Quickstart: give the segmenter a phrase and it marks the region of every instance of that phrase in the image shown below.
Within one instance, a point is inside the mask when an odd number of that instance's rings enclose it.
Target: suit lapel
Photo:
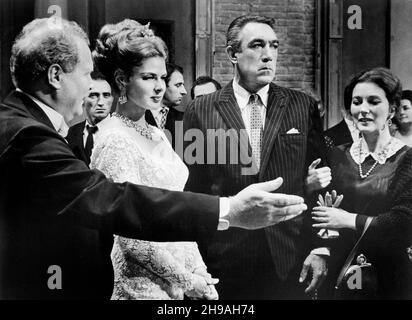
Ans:
[[[77,133],[77,143],[81,154],[84,160],[86,157],[84,145],[84,140],[83,136],[85,125],[86,125],[86,121],[83,121],[79,126]]]
[[[31,114],[33,118],[54,130],[56,130],[50,120],[42,109],[30,98],[25,94],[18,91],[14,91],[5,99],[5,103],[12,105],[17,108],[21,110],[25,109]]]
[[[263,138],[262,144],[261,157],[260,178],[261,178],[267,167],[272,149],[280,127],[284,115],[285,107],[288,101],[287,97],[282,90],[277,85],[271,84],[270,86],[268,100]]]
[[[222,117],[226,124],[229,129],[232,128],[236,129],[237,132],[243,132],[247,136],[245,125],[242,117],[240,109],[238,105],[234,94],[232,81],[222,89],[220,95],[219,100],[215,102],[216,108]],[[240,152],[241,152],[247,155],[252,155],[251,146],[248,139],[248,144],[240,143]],[[243,140],[240,141],[243,142]]]
[[[223,88],[220,95],[219,99],[216,103],[216,107],[222,117],[229,128],[245,129],[245,127],[241,113],[240,109],[236,101],[233,90],[232,82],[231,82]]]

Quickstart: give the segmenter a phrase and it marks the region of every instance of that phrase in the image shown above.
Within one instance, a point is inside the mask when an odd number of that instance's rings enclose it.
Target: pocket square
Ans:
[[[297,128],[293,128],[289,130],[289,132],[288,130],[286,134],[299,134],[300,133],[299,130],[295,129]]]

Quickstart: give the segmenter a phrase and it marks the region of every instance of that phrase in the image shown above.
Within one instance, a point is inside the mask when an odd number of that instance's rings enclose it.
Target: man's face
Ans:
[[[171,107],[179,106],[182,102],[182,98],[187,94],[187,92],[184,86],[184,79],[182,74],[178,71],[174,71],[171,75],[169,80],[163,100],[164,105]]]
[[[113,98],[111,88],[108,82],[104,80],[92,80],[91,87],[88,96],[84,100],[83,104],[88,120],[94,125],[107,117],[111,109]]]
[[[73,71],[68,73],[61,73],[61,85],[59,101],[64,107],[62,110],[62,114],[66,122],[72,120],[74,116],[83,114],[83,99],[88,96],[91,83],[91,79],[90,75],[93,69],[93,64],[90,50],[86,42],[81,39],[77,39],[77,43],[79,60]]]
[[[217,89],[214,83],[210,82],[207,83],[195,86],[193,90],[194,96],[194,98],[209,94],[214,92],[218,90]]]
[[[241,30],[239,34],[239,39],[241,44],[239,51],[234,54],[236,66],[239,77],[239,83],[248,90],[254,92],[258,90],[273,81],[275,76],[276,64],[278,53],[278,39],[274,31],[269,25],[261,23],[251,22],[245,25]]]

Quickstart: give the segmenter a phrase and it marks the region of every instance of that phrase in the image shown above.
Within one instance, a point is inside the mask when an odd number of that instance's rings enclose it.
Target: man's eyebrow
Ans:
[[[248,43],[251,44],[255,42],[265,43],[268,42],[273,43],[271,44],[275,43],[279,44],[279,40],[278,39],[270,40],[269,41],[264,39],[258,38],[254,38],[256,39],[253,39]]]
[[[258,42],[265,42],[265,40],[260,38],[256,38],[252,39],[249,43]]]

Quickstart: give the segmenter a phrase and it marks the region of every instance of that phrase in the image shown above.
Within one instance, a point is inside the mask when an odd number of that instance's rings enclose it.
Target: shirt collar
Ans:
[[[159,117],[160,113],[160,112],[163,108],[167,110],[168,111],[169,111],[169,107],[165,106],[163,106],[155,110],[149,110],[151,111],[154,118],[157,119]]]
[[[400,140],[396,138],[392,137],[390,143],[387,147],[385,151],[380,151],[376,153],[373,153],[369,151],[367,143],[364,139],[359,139],[353,143],[350,149],[350,153],[352,158],[356,164],[362,164],[369,155],[376,161],[381,165],[385,163],[387,159],[388,159],[406,145]]]
[[[15,90],[26,95],[27,96],[42,109],[51,122],[56,131],[64,138],[67,136],[68,130],[69,128],[65,121],[63,116],[55,110],[31,95],[25,92],[18,88]]]
[[[108,115],[108,116],[99,122],[95,125],[91,124],[86,117],[85,122],[84,130],[87,130],[87,126],[93,127],[94,126],[98,127],[99,130],[100,128],[100,127],[106,120],[111,118],[111,114]]]
[[[248,104],[251,93],[238,84],[238,79],[235,78],[233,81],[233,88],[235,97],[241,110],[242,111],[247,105]],[[267,84],[257,92],[255,93],[259,95],[259,96],[264,107],[266,108],[267,106],[268,100],[269,84]]]

